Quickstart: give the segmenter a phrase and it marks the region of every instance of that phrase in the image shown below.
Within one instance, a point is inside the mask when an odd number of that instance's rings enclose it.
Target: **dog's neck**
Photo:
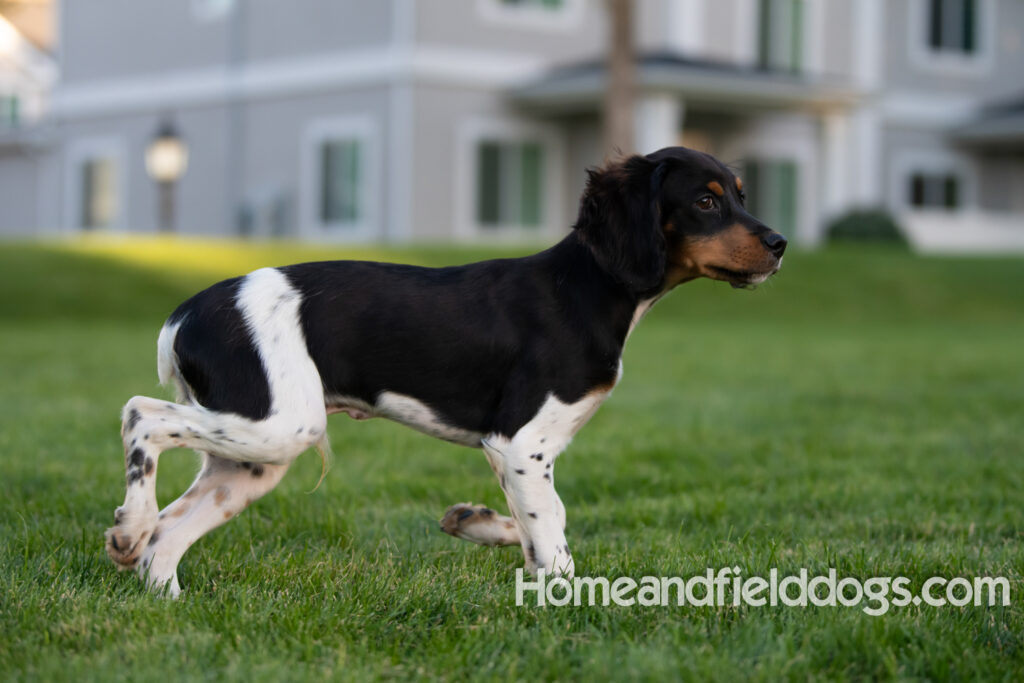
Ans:
[[[548,263],[556,284],[556,296],[563,300],[567,310],[579,312],[579,322],[594,323],[609,331],[619,346],[623,346],[637,323],[646,313],[667,291],[636,292],[604,270],[593,255],[589,246],[584,243],[574,231],[568,235],[560,242],[538,256]]]

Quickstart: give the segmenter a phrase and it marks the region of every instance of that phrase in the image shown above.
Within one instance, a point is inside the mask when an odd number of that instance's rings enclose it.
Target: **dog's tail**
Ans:
[[[177,402],[182,403],[187,401],[190,393],[179,371],[177,355],[174,350],[174,342],[182,319],[172,319],[165,323],[160,332],[157,343],[157,368],[160,384],[175,389]]]
[[[315,487],[309,493],[315,492],[325,479],[333,455],[331,450],[327,433],[325,430],[319,441],[314,446],[320,456],[322,464],[322,469],[320,477]]]

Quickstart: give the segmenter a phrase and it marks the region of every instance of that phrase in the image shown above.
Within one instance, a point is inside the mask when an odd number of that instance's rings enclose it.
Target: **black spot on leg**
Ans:
[[[150,436],[149,434],[145,434],[143,438],[143,440],[149,440]]]
[[[529,457],[537,461],[541,461],[543,458],[543,454],[541,453],[535,453]]]
[[[527,548],[527,554],[528,558],[531,563],[536,564],[536,553],[534,544],[530,543]]]
[[[296,430],[295,435],[301,434],[305,427],[301,426]]]
[[[145,457],[145,455],[142,449],[136,448],[130,452],[128,459],[128,464],[133,467],[142,467]]]
[[[173,432],[175,433],[170,433],[169,436],[171,438],[180,438],[181,434],[177,432]]]
[[[515,472],[520,475],[524,475],[525,474],[525,470],[523,469],[515,469]]]
[[[499,479],[499,484],[502,489],[506,489],[506,479],[504,475],[501,475]]]
[[[564,546],[564,550],[566,554],[567,555],[571,554],[570,553],[569,547],[566,543]]]
[[[142,479],[143,475],[141,468],[133,467],[128,470],[126,474],[127,482],[130,485]]]
[[[133,430],[141,419],[141,415],[137,410],[133,408],[129,412],[126,424],[127,426],[127,431]]]
[[[546,442],[546,437],[544,437],[540,439],[540,443],[542,444]]]
[[[537,519],[538,517],[536,513],[532,512],[528,512],[527,515],[534,519]]]
[[[260,464],[257,464],[252,467],[251,472],[252,477],[256,478],[261,477],[264,473],[264,466]]]
[[[154,464],[152,458],[146,457],[144,464],[144,471],[145,475],[151,475],[154,469]]]
[[[148,543],[149,546],[156,544],[160,536],[160,535],[159,531],[154,531]]]
[[[545,480],[551,481],[551,476],[549,472],[545,472],[543,476]]]
[[[545,465],[545,469],[550,470],[552,467],[552,462],[551,464],[550,462]]]

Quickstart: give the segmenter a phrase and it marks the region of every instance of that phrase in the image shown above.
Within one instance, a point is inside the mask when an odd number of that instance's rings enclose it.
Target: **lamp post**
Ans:
[[[158,185],[159,191],[159,227],[162,232],[171,232],[174,228],[175,191],[177,182],[186,171],[188,163],[188,149],[174,125],[169,119],[165,119],[160,125],[154,137],[146,149],[145,162],[147,172]]]

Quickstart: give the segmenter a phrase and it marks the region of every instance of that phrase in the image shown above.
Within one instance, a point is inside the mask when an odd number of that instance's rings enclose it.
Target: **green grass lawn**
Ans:
[[[376,678],[602,679],[1022,679],[1024,661],[1024,260],[925,258],[887,249],[792,253],[777,278],[752,293],[705,281],[686,285],[656,307],[629,341],[622,384],[559,461],[559,489],[567,508],[577,574],[593,576],[696,575],[711,567],[740,566],[746,575],[837,569],[841,577],[908,576],[915,591],[928,576],[1007,576],[1012,586],[1010,607],[895,607],[879,618],[845,607],[516,607],[513,571],[523,563],[520,550],[479,548],[440,534],[436,521],[450,503],[470,500],[505,507],[482,453],[438,442],[391,423],[332,417],[330,431],[336,458],[322,486],[311,493],[321,471],[315,452],[302,456],[283,483],[238,519],[201,540],[180,564],[181,600],[159,600],[105,558],[102,535],[124,495],[119,408],[133,394],[167,396],[156,384],[155,341],[161,322],[182,298],[219,279],[263,265],[350,255],[440,265],[487,255],[468,249],[342,250],[165,241],[0,247],[0,679],[81,680]],[[196,458],[181,450],[161,459],[158,492],[164,504],[190,483]]]

